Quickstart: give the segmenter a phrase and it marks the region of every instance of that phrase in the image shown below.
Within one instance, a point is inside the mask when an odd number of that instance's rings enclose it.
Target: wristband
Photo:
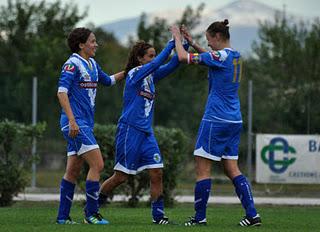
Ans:
[[[116,84],[116,80],[114,75],[111,75],[110,77],[111,81],[111,85],[112,85]]]

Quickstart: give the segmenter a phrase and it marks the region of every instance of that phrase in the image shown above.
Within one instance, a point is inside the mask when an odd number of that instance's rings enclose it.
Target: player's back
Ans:
[[[240,53],[228,48],[216,52],[220,54],[218,62],[222,65],[216,66],[211,66],[209,69],[209,94],[206,108],[205,117],[207,119],[220,119],[228,121],[237,122],[241,122],[242,120],[240,109],[240,105],[238,93],[239,85],[241,78],[241,60]]]

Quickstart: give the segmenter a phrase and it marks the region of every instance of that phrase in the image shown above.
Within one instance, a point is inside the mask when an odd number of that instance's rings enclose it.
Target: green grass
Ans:
[[[279,231],[283,232],[288,231],[319,231],[319,223],[320,207],[299,207],[277,206],[257,206],[262,217],[263,223],[262,227],[250,228],[242,228],[236,225],[239,219],[244,215],[240,205],[209,205],[207,213],[208,226],[187,228],[177,225],[152,225],[150,215],[150,208],[145,206],[145,204],[138,208],[125,208],[118,204],[113,203],[105,208],[101,209],[101,213],[112,223],[110,225],[102,226],[87,225],[83,224],[77,225],[54,225],[58,204],[57,202],[19,202],[11,207],[0,208],[0,232],[11,231],[37,231],[41,232],[54,231],[64,231],[79,232],[83,231],[90,232],[108,231],[117,232],[139,232],[150,231],[154,232],[161,231],[181,231],[185,232],[192,231],[212,231],[217,232],[221,231],[225,232],[242,231],[257,231],[261,232],[268,231]],[[178,204],[173,208],[166,209],[166,214],[174,221],[181,223],[189,216],[193,214],[193,204]],[[82,206],[77,202],[72,209],[71,214],[74,220],[79,221],[83,220],[82,211]]]

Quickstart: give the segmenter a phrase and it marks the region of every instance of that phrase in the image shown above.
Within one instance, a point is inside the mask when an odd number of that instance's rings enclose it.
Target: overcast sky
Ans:
[[[208,8],[218,9],[236,0],[161,0],[76,0],[72,1],[68,0],[60,0],[64,4],[70,3],[78,5],[80,12],[88,11],[88,17],[82,22],[84,23],[91,22],[98,26],[102,24],[129,17],[140,16],[142,12],[151,12],[159,10],[184,8],[188,5],[194,7],[198,6],[201,2],[204,2]],[[320,0],[255,0],[257,1],[278,9],[283,9],[284,4],[287,11],[302,16],[320,17]],[[6,4],[8,0],[0,0],[0,5]],[[28,0],[33,2],[40,1],[38,0]],[[46,0],[52,2],[56,0]]]

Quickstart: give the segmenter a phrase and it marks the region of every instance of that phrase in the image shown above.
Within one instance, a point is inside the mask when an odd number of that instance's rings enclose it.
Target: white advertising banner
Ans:
[[[313,184],[315,183],[320,184],[320,136],[316,135],[287,135],[265,134],[257,134],[256,139],[256,181],[259,183],[285,183],[308,184]]]

